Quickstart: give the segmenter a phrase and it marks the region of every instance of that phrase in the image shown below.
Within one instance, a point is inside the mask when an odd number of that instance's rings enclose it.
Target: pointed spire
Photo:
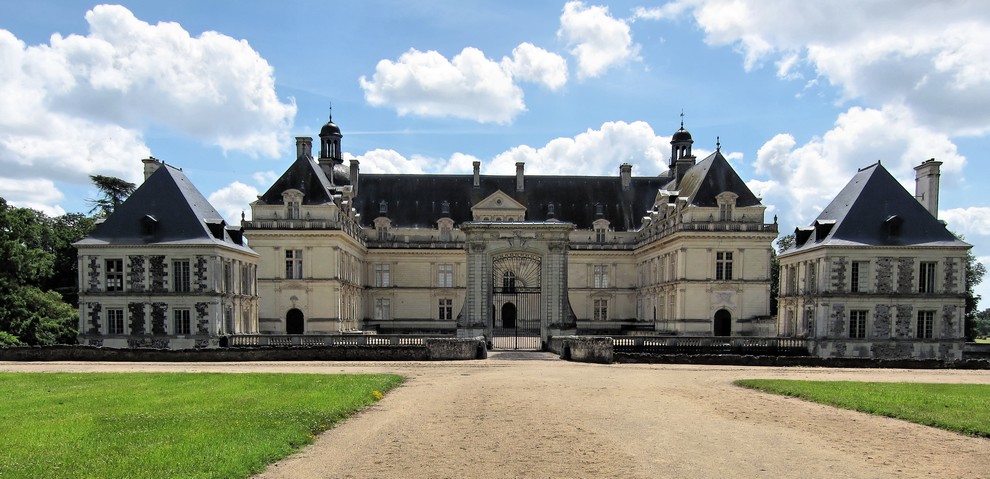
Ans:
[[[719,152],[720,152],[720,138],[721,137],[717,136],[716,143],[716,151]]]
[[[684,112],[683,107],[680,114],[680,129],[683,130],[684,128]]]

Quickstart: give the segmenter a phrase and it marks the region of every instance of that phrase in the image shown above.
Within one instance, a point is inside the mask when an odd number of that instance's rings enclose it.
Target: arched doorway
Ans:
[[[286,314],[286,334],[304,334],[304,314],[300,309],[292,308]]]
[[[506,329],[512,329],[516,328],[516,320],[517,312],[516,307],[512,302],[507,302],[502,306],[501,313],[502,327]]]
[[[731,313],[724,309],[720,309],[714,314],[713,331],[714,336],[731,336]]]

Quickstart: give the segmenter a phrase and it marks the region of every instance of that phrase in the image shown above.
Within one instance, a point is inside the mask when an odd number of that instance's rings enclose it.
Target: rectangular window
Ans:
[[[452,299],[438,299],[438,320],[453,320],[452,311]]]
[[[867,292],[868,290],[869,262],[865,261],[853,261],[851,265],[851,275],[850,292]]]
[[[230,261],[225,261],[223,265],[224,274],[223,277],[223,293],[233,293],[233,276],[232,265]]]
[[[107,333],[113,335],[124,334],[124,309],[107,309]]]
[[[437,264],[438,278],[438,287],[444,288],[448,288],[453,287],[453,264]]]
[[[124,274],[123,259],[109,259],[105,261],[106,273],[106,291],[123,291],[123,278]]]
[[[390,310],[390,298],[376,298],[374,308],[374,318],[377,320],[386,320],[391,319]]]
[[[728,204],[720,204],[720,221],[732,221],[732,205]]]
[[[300,202],[294,201],[287,201],[287,219],[300,219]]]
[[[850,313],[849,337],[861,339],[866,337],[866,326],[868,310],[852,310]]]
[[[190,286],[190,262],[186,260],[173,261],[174,292],[188,292],[191,290]]]
[[[604,243],[606,240],[606,229],[602,228],[599,228],[595,230],[596,238],[596,242],[599,243]]]
[[[594,315],[593,317],[595,321],[603,321],[607,320],[608,315],[607,300],[603,299],[595,299],[594,302]]]
[[[190,322],[190,310],[186,309],[177,309],[173,311],[174,317],[174,335],[186,335],[190,334],[191,323]]]
[[[920,262],[919,285],[918,291],[921,293],[935,293],[935,278],[936,262]]]
[[[286,279],[303,279],[303,251],[299,249],[294,250],[290,249],[285,251],[285,263]]]
[[[935,317],[935,311],[919,311],[917,319],[916,337],[919,339],[929,339],[933,338],[934,321]]]
[[[608,265],[593,265],[593,288],[609,288],[609,269]]]
[[[374,264],[374,287],[389,287],[391,283],[390,280],[390,264]]]
[[[817,293],[817,284],[816,263],[812,262],[808,262],[806,266],[806,292],[811,293]]]
[[[733,252],[716,252],[716,280],[726,280],[724,281],[732,280],[732,270]]]

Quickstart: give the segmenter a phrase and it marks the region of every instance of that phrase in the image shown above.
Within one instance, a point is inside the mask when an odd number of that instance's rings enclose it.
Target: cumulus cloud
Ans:
[[[744,57],[744,64],[748,69],[760,67],[769,60],[776,64],[778,76],[789,79],[804,77],[799,68],[807,67],[811,77],[822,77],[840,89],[844,99],[862,99],[874,105],[903,104],[928,126],[964,134],[983,134],[990,130],[990,2],[959,2],[950,8],[938,3],[913,3],[909,8],[897,0],[856,3],[852,8],[845,2],[776,1],[770,6],[759,0],[682,0],[663,7],[669,12],[690,11],[712,45],[733,45]]]
[[[389,149],[376,149],[357,156],[344,152],[345,162],[354,159],[360,160],[360,172],[382,174],[423,174],[429,169],[433,171],[431,163],[426,157],[416,155],[408,159],[396,151]]]
[[[484,123],[508,123],[519,113],[525,110],[522,90],[514,83],[511,73],[507,71],[497,62],[486,58],[483,52],[475,48],[467,47],[449,61],[437,51],[422,52],[412,48],[399,57],[398,61],[380,60],[370,80],[362,75],[359,80],[367,102],[375,106],[393,106],[400,115],[414,115],[432,117],[452,117],[468,119]]]
[[[272,184],[279,178],[279,174],[274,171],[265,171],[261,172],[255,172],[252,177],[257,184],[264,187],[270,186]]]
[[[3,197],[11,205],[24,208],[29,208],[41,211],[50,216],[59,216],[66,213],[63,209],[55,204],[62,200],[63,194],[56,189],[52,181],[45,179],[24,179],[14,180],[0,177],[0,191],[4,192]]]
[[[628,61],[637,59],[640,46],[633,42],[629,26],[625,21],[611,16],[607,6],[586,6],[582,1],[571,1],[565,4],[561,17],[558,37],[564,40],[570,48],[570,52],[578,61],[578,78],[591,78],[600,76],[612,67],[619,66]]]
[[[943,162],[942,171],[948,173],[959,173],[966,161],[946,135],[918,125],[910,111],[906,108],[889,106],[880,110],[855,107],[840,115],[831,129],[821,137],[814,138],[800,146],[791,134],[779,134],[768,141],[759,149],[754,166],[757,173],[767,176],[780,187],[766,191],[771,203],[789,204],[790,220],[798,224],[808,223],[824,208],[859,168],[881,161],[885,168],[907,185],[913,184],[914,172],[912,168],[931,156]],[[955,175],[946,175],[942,185],[951,185]]]
[[[485,172],[491,174],[514,174],[516,162],[523,161],[527,173],[549,175],[557,174],[570,175],[617,175],[618,167],[623,162],[635,165],[635,175],[658,174],[667,158],[670,137],[658,137],[648,123],[640,121],[629,123],[617,121],[604,123],[597,131],[590,129],[571,138],[563,137],[554,139],[539,148],[526,145],[517,146],[494,157],[492,161],[484,165]]]
[[[528,43],[522,43],[513,50],[511,59],[506,57],[502,61],[503,67],[515,77],[521,80],[542,84],[551,90],[557,90],[566,84],[568,71],[566,60],[561,56]]]
[[[250,203],[256,200],[259,194],[258,190],[251,186],[235,181],[229,185],[208,195],[208,200],[224,217],[229,225],[239,225],[242,211],[247,219],[251,219],[251,214]]]
[[[395,108],[399,115],[413,115],[429,117],[454,117],[485,123],[510,123],[516,115],[526,110],[523,91],[517,84],[517,80],[539,83],[551,90],[560,89],[567,81],[567,61],[559,55],[524,42],[514,49],[511,57],[504,57],[500,62],[487,58],[481,50],[471,47],[466,48],[449,60],[436,51],[422,52],[412,48],[395,60],[380,60],[371,79],[361,75],[359,82],[368,103],[375,106],[389,106]]]
[[[212,31],[193,37],[176,23],[147,24],[122,6],[100,5],[85,14],[89,29],[87,36],[53,34],[48,44],[28,46],[7,30],[0,30],[0,112],[0,162],[7,180],[0,188],[1,195],[17,195],[10,181],[44,182],[53,190],[59,182],[88,183],[88,174],[108,174],[134,181],[142,179],[139,159],[151,154],[141,131],[151,126],[164,128],[228,150],[276,157],[297,110],[293,103],[281,103],[275,94],[272,67],[246,43]],[[58,208],[53,203],[43,203],[47,208]],[[54,195],[44,201],[59,201]]]
[[[977,235],[990,236],[990,207],[975,206],[966,208],[955,208],[939,211],[939,218],[946,221],[949,229],[958,233],[968,236]]]

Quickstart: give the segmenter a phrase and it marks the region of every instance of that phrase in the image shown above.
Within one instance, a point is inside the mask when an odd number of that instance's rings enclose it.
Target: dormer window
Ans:
[[[382,200],[379,204],[379,215],[382,216],[387,216],[388,210],[388,205],[386,201]]]
[[[286,208],[285,213],[285,218],[290,220],[301,219],[301,208],[303,197],[302,191],[291,189],[285,191],[282,195],[284,204]]]
[[[606,242],[607,238],[607,234],[609,227],[610,223],[607,219],[599,218],[593,222],[593,227],[595,234],[595,242],[600,244]]]
[[[733,221],[734,217],[734,210],[738,196],[734,193],[730,192],[724,192],[715,197],[719,208],[719,221]]]
[[[389,241],[389,229],[391,225],[390,219],[383,217],[379,217],[374,220],[374,226],[377,233],[377,237],[378,241]]]
[[[440,235],[440,240],[445,242],[447,241],[451,241],[452,238],[453,220],[447,217],[445,217],[438,220],[437,223]]]

